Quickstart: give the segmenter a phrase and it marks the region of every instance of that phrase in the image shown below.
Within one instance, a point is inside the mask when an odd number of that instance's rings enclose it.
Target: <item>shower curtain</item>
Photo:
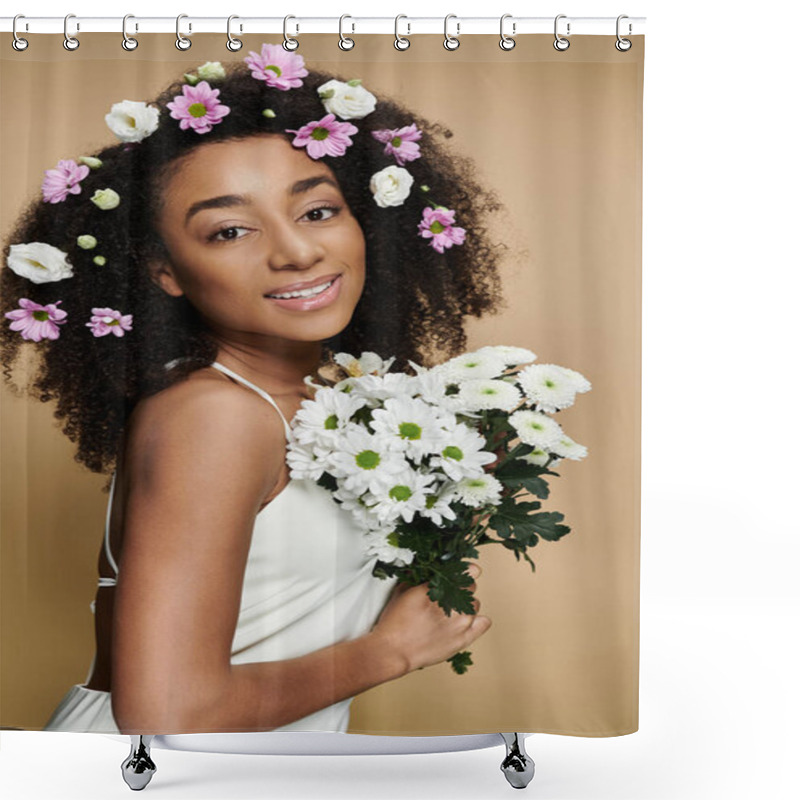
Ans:
[[[427,736],[519,731],[595,737],[626,735],[638,730],[640,481],[642,107],[644,36],[633,36],[630,51],[617,50],[612,36],[579,36],[562,52],[548,35],[519,36],[513,50],[500,49],[497,35],[464,35],[457,50],[442,48],[442,36],[418,35],[401,51],[388,35],[355,35],[352,50],[341,50],[336,34],[303,34],[295,51],[281,49],[281,35],[244,35],[241,50],[227,51],[224,34],[195,34],[190,49],[179,51],[173,34],[145,34],[134,51],[123,50],[118,33],[88,33],[71,53],[57,36],[33,37],[24,53],[2,47],[0,74],[3,105],[0,171],[3,260],[2,516],[1,727],[41,731],[70,690],[85,687],[89,665],[107,659],[122,631],[98,631],[107,653],[97,651],[96,618],[119,627],[104,536],[114,439],[139,399],[214,385],[233,403],[265,398],[254,440],[277,409],[304,440],[286,451],[296,495],[277,493],[254,527],[243,573],[219,584],[237,591],[193,608],[239,608],[231,664],[294,658],[386,628],[379,620],[403,574],[432,540],[430,563],[446,570],[447,556],[438,539],[449,519],[422,514],[436,486],[461,521],[486,510],[483,541],[459,559],[479,564],[472,615],[492,621],[468,642],[424,660],[418,652],[350,697],[310,710],[297,729],[397,736]],[[330,337],[339,359],[315,375],[317,398],[324,387],[354,441],[335,440],[325,476],[308,466],[326,433],[293,392],[251,358],[282,335],[306,343]],[[415,460],[408,431],[385,444],[384,461],[403,465],[407,494],[379,494],[397,484],[346,483],[346,457],[382,421],[410,425],[402,414],[454,436],[475,456],[462,473],[434,442]],[[180,304],[190,324],[192,303],[232,331],[249,332],[249,361],[230,345],[210,355],[196,336],[164,340],[160,374],[153,354],[162,310]],[[264,293],[277,294],[292,283],[344,273],[338,296],[314,310],[312,301],[264,297],[263,311],[226,315],[224,292],[247,291],[230,270],[242,267]],[[193,166],[170,184],[158,237],[132,195],[139,190],[142,151]],[[209,176],[220,164],[254,178],[255,206],[209,203],[184,225],[184,210],[208,197]],[[114,516],[110,546],[121,579],[142,574],[142,553],[125,536],[155,542],[120,519],[136,519],[129,506]],[[348,209],[279,199],[280,180],[322,172],[337,179],[308,190],[345,199]],[[302,579],[307,593],[331,591],[314,611],[276,601],[278,579],[283,592]],[[148,290],[133,274],[159,252],[173,268]],[[181,731],[268,730],[218,714]],[[297,636],[270,650],[297,613],[315,617],[316,638]],[[454,624],[437,599],[418,592],[417,610]],[[319,675],[363,668],[354,660],[319,659]],[[409,607],[384,642],[399,642],[417,623]],[[385,381],[394,372],[419,380],[415,399]],[[345,570],[358,573],[359,592],[346,599]],[[231,381],[207,368],[214,359],[236,372]],[[152,575],[163,576],[161,548],[152,549]],[[202,269],[222,266],[205,285],[192,283]],[[151,619],[177,619],[153,601]],[[437,390],[434,376],[449,375],[451,390]],[[202,513],[212,517],[221,499],[212,495]],[[461,600],[455,581],[442,590]],[[271,446],[283,441],[276,424]]]

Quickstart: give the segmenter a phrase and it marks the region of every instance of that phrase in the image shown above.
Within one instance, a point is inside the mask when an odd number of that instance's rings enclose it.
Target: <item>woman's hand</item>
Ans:
[[[441,662],[467,647],[491,626],[491,619],[486,616],[453,612],[448,617],[437,602],[431,600],[427,595],[428,583],[415,586],[405,583],[397,583],[375,626],[369,634],[379,641],[381,646],[395,653],[405,666],[405,673]],[[476,579],[482,570],[477,564],[470,562],[469,573]],[[476,612],[480,609],[480,602],[476,597],[473,602]],[[476,586],[474,581],[469,588],[474,593]]]

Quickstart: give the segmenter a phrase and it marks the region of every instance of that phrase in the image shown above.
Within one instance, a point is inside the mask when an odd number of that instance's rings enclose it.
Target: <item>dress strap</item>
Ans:
[[[277,411],[283,422],[285,432],[287,439],[291,439],[292,432],[290,426],[276,402],[267,392],[241,376],[229,368],[216,361],[214,361],[211,365],[236,380],[251,388],[271,404]]]

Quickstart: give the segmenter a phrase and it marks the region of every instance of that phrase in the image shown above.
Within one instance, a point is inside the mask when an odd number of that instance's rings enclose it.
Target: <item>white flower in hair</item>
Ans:
[[[371,176],[370,187],[377,205],[381,207],[400,206],[408,198],[414,179],[406,168],[390,165]]]
[[[140,101],[134,101],[124,100],[113,105],[110,112],[105,115],[105,121],[112,132],[123,142],[139,142],[151,134],[157,129],[159,120],[159,109]]]
[[[73,276],[73,268],[66,253],[48,243],[35,242],[31,243],[11,245],[6,265],[15,273],[36,283],[43,283],[59,281]]]
[[[222,80],[226,74],[223,65],[218,61],[207,61],[204,64],[197,68],[197,76],[202,80]]]
[[[376,102],[375,96],[363,87],[359,78],[344,82],[333,79],[317,87],[317,91],[327,113],[331,113],[344,120],[363,118],[375,110]]]

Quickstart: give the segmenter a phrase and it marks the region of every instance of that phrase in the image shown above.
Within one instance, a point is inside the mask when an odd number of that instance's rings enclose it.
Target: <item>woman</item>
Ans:
[[[289,481],[284,454],[291,420],[309,391],[304,378],[323,369],[337,351],[374,353],[423,364],[465,349],[464,317],[498,309],[498,246],[489,242],[482,217],[500,206],[477,182],[470,162],[446,151],[433,137],[452,133],[363,88],[305,67],[301,56],[267,44],[236,65],[206,64],[163,91],[153,103],[118,102],[105,120],[122,142],[48,171],[41,192],[12,232],[2,287],[8,325],[0,336],[4,365],[12,364],[22,339],[37,341],[42,362],[29,391],[43,400],[56,398],[66,434],[79,445],[77,458],[93,471],[114,471],[95,607],[96,656],[87,681],[70,689],[44,728],[145,734],[275,730],[346,730],[353,695],[446,659],[482,635],[491,623],[484,615],[444,614],[421,587],[373,578],[371,561],[360,554],[356,526],[325,490],[311,481]]]

